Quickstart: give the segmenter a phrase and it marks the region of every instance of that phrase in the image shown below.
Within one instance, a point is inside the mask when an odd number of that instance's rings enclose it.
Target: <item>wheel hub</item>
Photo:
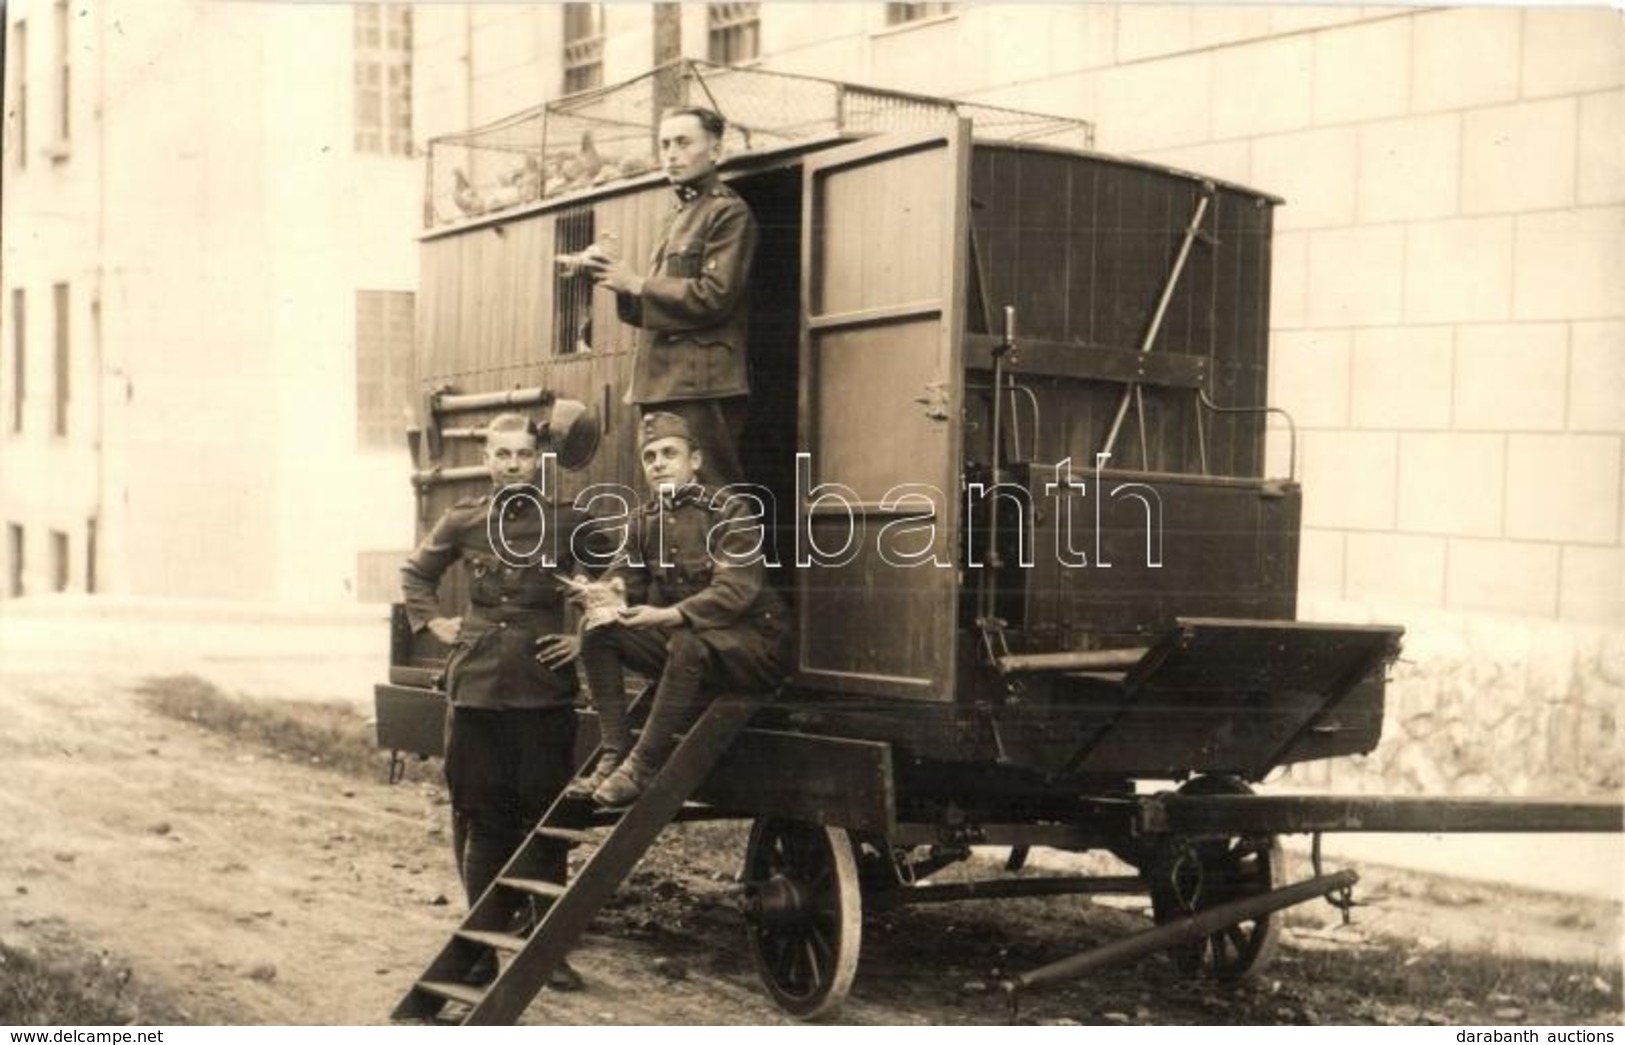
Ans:
[[[798,880],[776,874],[765,881],[746,884],[743,908],[746,916],[753,924],[763,928],[784,928],[805,922],[811,909],[811,898],[805,885]]]

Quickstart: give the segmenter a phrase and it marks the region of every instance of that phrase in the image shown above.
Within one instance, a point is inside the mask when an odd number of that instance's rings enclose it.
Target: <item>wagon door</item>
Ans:
[[[797,512],[797,588],[802,640],[798,682],[809,687],[885,697],[951,700],[955,660],[957,501],[961,467],[959,429],[971,122],[959,121],[928,133],[887,136],[809,156],[803,192],[802,295]]]

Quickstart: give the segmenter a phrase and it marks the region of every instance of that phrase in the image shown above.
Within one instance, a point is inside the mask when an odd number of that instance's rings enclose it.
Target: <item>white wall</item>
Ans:
[[[90,432],[97,383],[88,315],[92,287],[100,287],[103,320],[102,589],[127,593],[318,601],[353,599],[357,552],[411,546],[412,510],[406,454],[358,451],[356,444],[354,294],[357,289],[414,290],[421,168],[413,159],[359,156],[352,149],[352,13],[349,7],[112,0],[86,8],[75,28],[74,97],[78,103],[72,156],[63,164],[40,163],[6,184],[6,288],[28,286],[31,358],[29,431],[21,438],[3,438],[6,513],[27,516],[31,565],[44,569],[44,529],[60,518],[83,517],[95,500],[97,463],[92,444],[56,445],[48,438],[50,281],[74,278],[76,373],[73,433]],[[31,79],[43,84],[48,46],[30,17]],[[82,520],[69,533],[82,545]]]

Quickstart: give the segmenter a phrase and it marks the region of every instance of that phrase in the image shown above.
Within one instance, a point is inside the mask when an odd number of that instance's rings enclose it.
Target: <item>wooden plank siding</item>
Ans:
[[[1095,156],[989,145],[978,147],[972,165],[972,222],[986,305],[996,333],[1003,304],[1017,306],[1019,336],[1128,350],[1140,347],[1203,187],[1192,177]],[[1218,185],[1201,227],[1217,241],[1194,243],[1155,340],[1152,351],[1203,356],[1208,359],[1213,399],[1226,406],[1264,406],[1266,391],[1270,203],[1268,197]],[[1104,442],[1124,386],[1120,384],[1022,376],[1038,397],[1043,425],[1041,446],[1025,448],[1029,457],[1052,462],[1068,456],[1088,466]],[[1186,390],[1145,388],[1147,453],[1142,453],[1137,422],[1132,409],[1114,447],[1113,465],[1177,473],[1201,472],[1194,396]],[[1264,422],[1260,416],[1208,416],[1205,427],[1210,474],[1260,476]],[[989,458],[986,395],[969,397],[968,454],[976,460]],[[988,325],[973,312],[971,330]]]

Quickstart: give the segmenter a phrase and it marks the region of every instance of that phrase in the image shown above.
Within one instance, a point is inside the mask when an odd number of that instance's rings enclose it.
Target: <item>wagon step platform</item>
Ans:
[[[1326,624],[1294,621],[1180,617],[1147,648],[1021,655],[1002,658],[1008,673],[1055,671],[1065,680],[1061,695],[1074,698],[1079,711],[1099,718],[1064,767],[1066,772],[1176,779],[1190,772],[1229,773],[1259,780],[1281,764],[1373,750],[1381,734],[1383,674],[1398,653],[1402,629],[1394,626]],[[1101,669],[1123,669],[1123,674],[1101,675]]]
[[[433,1020],[448,1003],[467,1007],[458,1022],[464,1025],[513,1025],[663,829],[689,807],[688,799],[761,705],[760,696],[728,695],[715,700],[690,731],[644,793],[625,810],[609,813],[594,809],[588,801],[560,796],[512,856],[490,888],[474,904],[460,926],[391,1013],[395,1020]],[[548,881],[541,875],[546,847],[561,841],[592,850],[585,863],[567,886]],[[536,914],[533,927],[516,926],[516,909],[523,913],[528,903]],[[596,764],[596,751],[586,767]]]

